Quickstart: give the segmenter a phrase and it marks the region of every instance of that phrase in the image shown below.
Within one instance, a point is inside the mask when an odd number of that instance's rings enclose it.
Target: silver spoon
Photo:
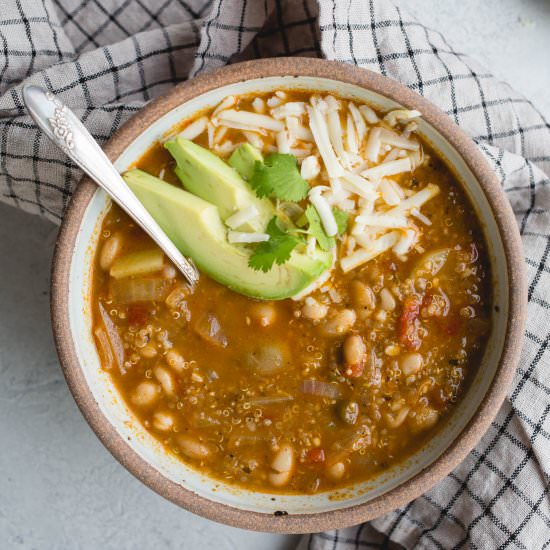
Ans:
[[[29,113],[37,124],[52,141],[103,189],[110,195],[157,244],[173,262],[192,286],[198,282],[199,274],[193,263],[185,258],[133,193],[93,137],[73,112],[51,93],[36,85],[26,85],[23,89],[23,99]]]

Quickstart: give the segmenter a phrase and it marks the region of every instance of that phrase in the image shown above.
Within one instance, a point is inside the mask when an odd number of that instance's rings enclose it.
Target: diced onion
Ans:
[[[196,120],[190,124],[182,131],[177,136],[185,139],[192,140],[196,138],[204,132],[207,128],[208,123],[208,119],[205,115]]]
[[[317,156],[312,155],[305,158],[302,163],[300,172],[302,178],[308,181],[314,179],[319,175],[320,171],[320,166]]]
[[[124,304],[143,302],[147,302],[165,300],[170,283],[166,280],[162,278],[156,278],[144,277],[142,278],[128,278],[117,280],[112,280],[111,285],[111,291],[113,299],[115,303]]]
[[[321,397],[325,397],[333,399],[340,397],[342,393],[340,388],[336,384],[328,382],[317,380],[303,380],[300,385],[300,391],[305,394],[313,395]]]
[[[254,243],[265,242],[269,240],[269,234],[263,233],[256,233],[233,231],[228,231],[228,241],[231,243]]]
[[[327,236],[335,236],[338,232],[338,227],[331,208],[328,202],[321,194],[322,190],[319,190],[319,186],[313,188],[309,193],[309,197],[311,202],[315,207],[318,213]]]
[[[400,236],[400,231],[391,231],[372,241],[369,248],[362,248],[357,250],[351,255],[341,259],[340,263],[342,270],[346,273],[371,260],[377,256],[393,247],[397,242]]]
[[[405,172],[410,172],[412,168],[410,159],[408,157],[381,164],[366,170],[361,173],[362,176],[375,180],[381,179],[382,177],[399,174]]]
[[[100,314],[105,328],[105,333],[112,352],[117,367],[122,371],[124,370],[124,348],[122,340],[116,326],[102,304],[100,302],[99,307]]]
[[[237,212],[225,220],[225,224],[232,229],[236,229],[242,225],[257,217],[260,214],[256,206],[252,204],[245,208]]]

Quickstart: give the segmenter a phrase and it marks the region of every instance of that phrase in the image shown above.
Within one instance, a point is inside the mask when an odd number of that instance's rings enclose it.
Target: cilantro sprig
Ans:
[[[250,180],[250,185],[255,191],[258,197],[268,197],[297,202],[305,198],[309,190],[309,185],[307,181],[302,178],[298,169],[297,161],[294,155],[274,153],[266,157],[263,162],[256,161],[253,175]]]
[[[304,243],[304,238],[297,234],[293,234],[281,227],[278,217],[274,216],[267,225],[266,232],[270,237],[269,241],[259,243],[249,259],[248,266],[256,270],[260,270],[266,272],[272,268],[274,263],[281,265],[285,263],[290,257],[291,253],[298,244]]]

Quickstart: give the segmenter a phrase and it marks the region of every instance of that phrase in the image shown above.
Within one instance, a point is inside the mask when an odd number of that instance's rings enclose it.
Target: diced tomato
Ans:
[[[347,365],[345,367],[344,375],[345,375],[351,378],[357,378],[363,375],[365,364],[363,363],[355,363],[357,364]]]
[[[421,342],[418,332],[418,319],[420,311],[420,302],[416,296],[407,296],[405,299],[402,312],[398,322],[399,339],[401,344],[410,349],[419,349]]]
[[[307,453],[307,460],[312,463],[321,463],[325,462],[325,453],[323,449],[321,448],[311,448]]]
[[[128,306],[127,311],[127,316],[128,324],[132,326],[142,326],[148,321],[149,315],[148,311],[146,306],[137,304]]]

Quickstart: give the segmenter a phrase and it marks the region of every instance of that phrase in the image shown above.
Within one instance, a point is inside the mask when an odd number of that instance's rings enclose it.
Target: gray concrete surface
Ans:
[[[137,481],[116,462],[93,435],[74,404],[59,369],[50,333],[48,302],[49,267],[56,230],[53,225],[0,204],[0,550],[23,549],[55,550],[194,549],[281,550],[294,547],[296,538],[247,532],[215,524],[186,512],[167,502]],[[445,0],[400,0],[400,4],[416,13],[421,20],[445,33],[451,43],[461,50],[475,55],[500,77],[509,81],[531,99],[550,119],[550,69],[547,58],[550,42],[550,3],[546,0],[464,0],[460,2]]]

